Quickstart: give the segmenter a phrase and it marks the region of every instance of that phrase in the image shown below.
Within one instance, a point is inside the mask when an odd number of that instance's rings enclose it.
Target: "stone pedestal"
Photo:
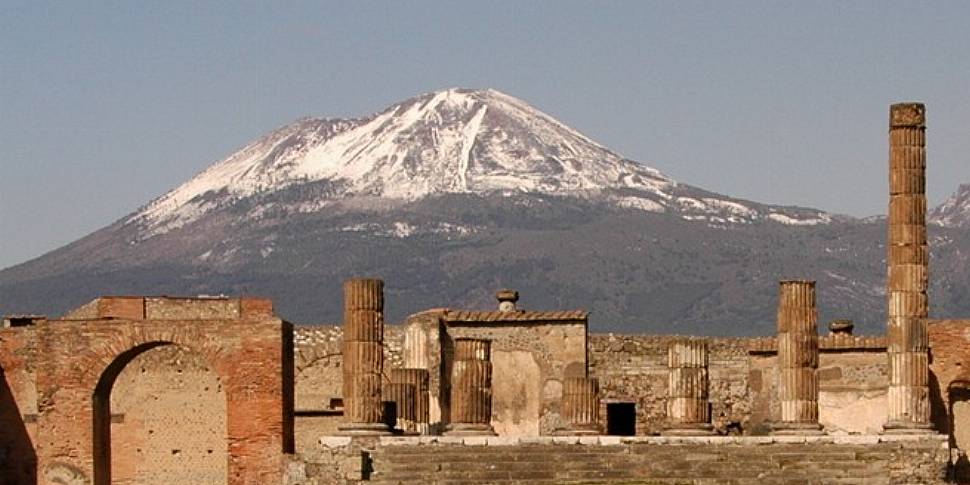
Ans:
[[[773,424],[773,431],[777,434],[817,434],[822,432],[818,420],[818,381],[817,377],[818,357],[818,344],[815,281],[788,280],[780,282],[780,288],[777,318],[778,337],[778,397],[781,408],[781,420]]]
[[[667,418],[663,431],[664,435],[703,435],[712,433],[713,428],[710,422],[710,409],[708,395],[708,350],[706,340],[686,338],[673,341],[668,348],[668,379]]]
[[[566,435],[596,435],[601,433],[599,421],[599,387],[598,380],[594,378],[578,377],[566,377],[563,381],[563,390],[561,404],[562,417],[568,424],[568,428],[557,430],[555,434]]]
[[[491,393],[492,365],[490,361],[490,342],[486,340],[458,338],[454,344],[454,359],[452,369],[451,396],[451,422],[445,435],[495,435],[491,423]]]
[[[407,368],[403,369],[392,369],[390,373],[390,379],[392,383],[400,383],[413,387],[413,411],[406,431],[421,434],[428,434],[429,430],[429,372],[425,369],[418,369]]]
[[[389,427],[383,422],[382,409],[383,335],[383,281],[376,279],[351,279],[344,283],[344,324],[343,357],[343,391],[345,424],[337,428],[342,435],[357,435],[389,434]]]
[[[889,366],[888,409],[888,420],[884,427],[887,432],[922,433],[931,431],[930,416],[927,319],[928,313],[928,250],[926,232],[925,159],[925,107],[918,103],[900,103],[891,106],[889,136],[890,192],[887,253],[887,287],[888,303],[887,346]]]

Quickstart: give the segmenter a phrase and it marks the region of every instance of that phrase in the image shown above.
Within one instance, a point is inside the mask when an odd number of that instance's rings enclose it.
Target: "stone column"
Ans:
[[[919,103],[900,103],[891,106],[889,137],[890,192],[887,255],[888,274],[887,283],[888,306],[887,343],[889,365],[888,420],[884,427],[886,431],[905,432],[928,432],[931,428],[930,420],[927,317],[928,313],[928,252],[926,228],[925,166],[925,107]]]
[[[780,281],[780,290],[777,316],[778,378],[778,396],[781,407],[781,421],[774,424],[774,432],[780,434],[816,434],[821,432],[818,420],[818,382],[817,378],[818,356],[818,342],[815,282],[802,280]]]
[[[390,379],[392,383],[400,383],[410,386],[413,390],[413,411],[408,419],[410,420],[406,427],[406,431],[422,434],[428,434],[429,430],[429,373],[427,369],[403,368],[405,369],[392,369],[390,373]]]
[[[407,326],[405,332],[403,352],[404,367],[408,368],[423,369],[429,368],[428,341],[428,337],[425,331],[420,324],[412,323]]]
[[[459,338],[454,340],[454,351],[451,390],[451,423],[445,435],[495,435],[491,423],[491,395],[492,365],[490,361],[490,340]]]
[[[697,435],[710,434],[713,430],[710,420],[710,411],[708,391],[708,349],[707,342],[701,339],[685,338],[672,342],[668,348],[668,382],[667,421],[663,433],[674,435]]]
[[[389,430],[382,418],[382,406],[381,391],[383,364],[383,281],[378,279],[351,279],[344,282],[344,298],[343,375],[344,425],[338,428],[341,433],[355,435],[388,434]]]
[[[563,381],[563,387],[561,405],[562,416],[568,423],[568,428],[561,430],[557,430],[556,434],[571,435],[593,435],[600,434],[599,417],[600,405],[598,380],[594,378],[580,377],[566,377]]]

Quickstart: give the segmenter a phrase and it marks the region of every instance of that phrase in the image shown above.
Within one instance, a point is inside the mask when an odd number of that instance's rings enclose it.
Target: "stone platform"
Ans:
[[[568,436],[517,438],[487,436],[469,437],[422,436],[369,438],[327,437],[320,440],[320,447],[292,464],[287,483],[291,485],[314,485],[328,483],[373,484],[563,484],[741,484],[752,483],[783,484],[945,484],[948,448],[944,437],[918,437],[895,435],[847,435],[843,436],[706,436],[696,437],[662,436],[627,437],[611,436]]]

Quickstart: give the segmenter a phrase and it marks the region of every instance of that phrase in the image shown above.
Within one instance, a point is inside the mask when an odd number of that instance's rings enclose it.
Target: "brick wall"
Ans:
[[[35,384],[36,372],[36,362],[35,327],[19,327],[15,328],[0,328],[0,431],[0,485],[13,485],[25,483],[33,483],[36,479],[36,453],[34,449],[36,441],[37,393]]]
[[[50,321],[37,325],[32,331],[36,333],[35,345],[38,356],[36,376],[38,411],[35,445],[41,484],[55,483],[66,475],[88,482],[94,479],[95,462],[111,458],[101,452],[109,447],[95,444],[96,429],[111,429],[110,416],[96,412],[104,398],[92,400],[92,396],[104,396],[103,386],[119,385],[109,378],[118,375],[125,387],[127,366],[138,362],[139,355],[167,345],[177,345],[200,357],[221,385],[225,396],[225,439],[220,448],[228,451],[228,484],[278,483],[286,440],[284,432],[289,415],[284,411],[284,339],[286,324],[277,319],[209,320],[115,320]],[[116,462],[120,474],[127,467]],[[208,370],[204,382],[213,382]],[[191,444],[192,436],[186,436],[186,445]],[[149,392],[159,391],[148,386]]]

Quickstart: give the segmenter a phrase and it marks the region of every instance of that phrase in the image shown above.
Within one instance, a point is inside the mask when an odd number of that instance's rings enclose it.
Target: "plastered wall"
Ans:
[[[119,375],[111,392],[111,451],[112,481],[116,483],[146,485],[168,485],[174,483],[189,483],[201,485],[222,485],[227,483],[229,458],[228,449],[226,395],[220,379],[206,360],[188,349],[168,345],[151,349],[139,355],[129,363]]]

